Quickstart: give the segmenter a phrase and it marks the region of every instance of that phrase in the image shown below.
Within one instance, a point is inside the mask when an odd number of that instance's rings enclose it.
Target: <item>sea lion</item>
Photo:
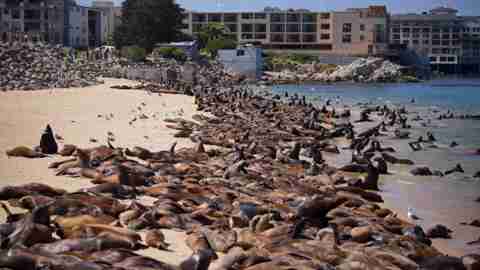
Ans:
[[[6,152],[6,153],[8,157],[16,157],[35,158],[43,158],[47,156],[48,155],[42,154],[44,153],[37,152],[28,147],[23,146],[19,146],[7,151]]]
[[[77,148],[77,146],[69,144],[67,144],[63,146],[62,150],[60,150],[59,154],[62,156],[69,156],[73,155]]]
[[[162,231],[158,229],[156,230],[150,230],[146,233],[145,238],[145,242],[147,246],[157,248],[163,250],[168,250],[169,244],[165,242],[165,237]]]
[[[386,161],[393,164],[411,165],[414,165],[414,162],[410,160],[406,159],[400,159],[393,156],[387,153],[382,153],[382,158]]]
[[[49,124],[48,124],[41,137],[39,146],[42,153],[47,154],[56,154],[58,151],[58,146],[55,139],[52,129]]]
[[[65,195],[66,191],[61,189],[56,189],[44,184],[38,183],[30,183],[25,185],[13,186],[6,186],[0,189],[0,200],[20,199],[25,196],[32,195],[44,195],[50,197]]]
[[[445,171],[444,175],[448,175],[456,172],[461,173],[465,173],[465,172],[462,167],[461,164],[457,164],[453,169]]]

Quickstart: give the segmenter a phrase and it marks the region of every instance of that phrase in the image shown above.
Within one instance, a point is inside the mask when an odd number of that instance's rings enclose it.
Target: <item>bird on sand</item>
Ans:
[[[408,210],[408,217],[413,220],[421,220],[421,218],[416,215],[413,208],[409,207]]]

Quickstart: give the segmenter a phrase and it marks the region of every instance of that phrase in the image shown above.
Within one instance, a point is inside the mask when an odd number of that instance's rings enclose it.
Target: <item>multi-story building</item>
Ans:
[[[96,9],[102,12],[102,26],[101,39],[104,43],[108,39],[112,37],[114,33],[116,24],[116,15],[118,12],[117,8],[114,5],[114,1],[104,0],[92,1],[92,9]]]
[[[442,7],[431,10],[429,13],[417,14],[392,15],[390,25],[390,42],[393,44],[402,44],[423,56],[428,57],[432,66],[447,65],[456,65],[460,63],[462,52],[462,39],[463,23],[461,18],[457,17],[457,10]]]
[[[465,72],[471,72],[480,73],[480,17],[462,17],[463,24],[461,40],[462,42],[462,56],[461,60],[462,66]]]
[[[87,48],[89,43],[89,35],[88,27],[89,29],[88,10],[90,10],[86,7],[76,5],[72,5],[69,11],[68,22],[69,40],[68,44],[64,45],[69,46],[76,48]]]
[[[266,9],[262,12],[243,12],[237,13],[231,12],[217,13],[189,12],[184,20],[185,32],[193,35],[199,32],[201,28],[212,22],[224,24],[234,38],[241,43],[257,43],[268,49],[309,49],[328,54],[355,55],[381,54],[388,44],[388,25],[389,16],[385,6],[372,6],[362,9],[351,9],[341,12],[314,12],[306,10],[290,10]]]
[[[2,41],[18,41],[26,39],[36,41],[42,41],[55,44],[65,43],[67,37],[65,25],[67,25],[67,18],[68,8],[71,2],[70,0],[25,0],[21,1],[15,0],[0,0],[0,37]]]

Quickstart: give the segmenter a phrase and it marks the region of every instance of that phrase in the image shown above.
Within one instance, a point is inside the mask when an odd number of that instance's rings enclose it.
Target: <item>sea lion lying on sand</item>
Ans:
[[[31,148],[24,146],[19,146],[7,151],[6,152],[6,153],[8,157],[16,157],[35,158],[43,158],[47,156],[47,155],[44,154],[33,150]]]

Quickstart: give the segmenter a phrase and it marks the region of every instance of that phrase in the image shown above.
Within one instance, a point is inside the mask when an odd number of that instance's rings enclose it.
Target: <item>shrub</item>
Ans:
[[[163,47],[165,48],[160,48],[155,50],[155,52],[156,54],[165,58],[171,59],[172,58],[178,61],[183,62],[187,60],[187,56],[184,51],[184,50],[178,48],[172,47]]]
[[[146,51],[145,49],[135,45],[136,46],[130,46],[122,48],[122,55],[131,61],[138,62],[145,60],[146,56]]]

